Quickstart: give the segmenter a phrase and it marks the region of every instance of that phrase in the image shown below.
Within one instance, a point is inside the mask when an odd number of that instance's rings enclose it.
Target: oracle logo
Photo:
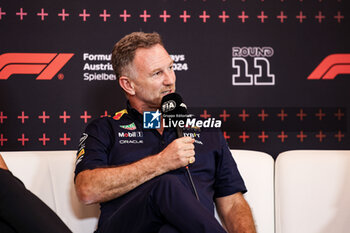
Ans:
[[[35,80],[51,80],[58,72],[74,55],[73,53],[7,53],[0,55],[0,80],[7,80],[11,75],[18,74],[38,74]]]

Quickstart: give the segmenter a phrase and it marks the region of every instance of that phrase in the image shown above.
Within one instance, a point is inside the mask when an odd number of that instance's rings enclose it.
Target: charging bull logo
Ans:
[[[74,55],[73,53],[6,53],[1,55],[0,56],[0,80],[7,80],[11,75],[16,74],[39,74],[35,80],[51,80],[58,72]]]

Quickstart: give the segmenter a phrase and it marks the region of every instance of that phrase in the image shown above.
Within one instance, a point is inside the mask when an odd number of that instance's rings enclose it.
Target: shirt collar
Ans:
[[[134,119],[140,122],[144,121],[143,120],[143,115],[136,110],[136,109],[132,107],[129,101],[127,101],[127,111],[130,116]]]

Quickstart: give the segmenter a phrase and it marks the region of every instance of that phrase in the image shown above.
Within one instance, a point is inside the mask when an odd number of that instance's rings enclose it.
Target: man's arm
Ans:
[[[78,197],[83,203],[87,204],[98,203],[108,201],[118,197],[126,193],[147,181],[157,176],[172,170],[188,165],[189,159],[195,155],[194,148],[194,139],[188,137],[184,137],[175,140],[162,151],[156,155],[152,155],[130,164],[115,167],[99,168],[83,171],[78,174],[75,181],[75,186]]]
[[[254,222],[250,208],[248,204],[240,192],[224,197],[216,198],[216,207],[222,223],[229,233],[256,233]]]

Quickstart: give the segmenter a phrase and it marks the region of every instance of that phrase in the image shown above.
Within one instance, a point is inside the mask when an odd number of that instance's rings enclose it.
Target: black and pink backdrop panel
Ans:
[[[223,120],[223,131],[231,148],[238,148],[265,151],[276,157],[279,152],[294,149],[350,149],[349,131],[350,85],[350,9],[346,0],[170,0],[86,1],[24,1],[13,0],[0,2],[0,151],[17,150],[59,150],[76,149],[82,131],[92,119],[113,114],[125,107],[125,98],[118,85],[109,62],[112,47],[122,36],[133,31],[158,32],[162,35],[166,48],[174,59],[177,78],[177,90],[195,114]]]

